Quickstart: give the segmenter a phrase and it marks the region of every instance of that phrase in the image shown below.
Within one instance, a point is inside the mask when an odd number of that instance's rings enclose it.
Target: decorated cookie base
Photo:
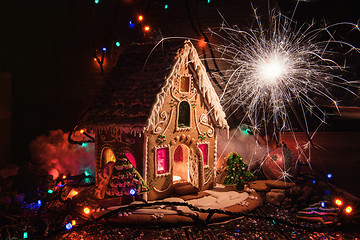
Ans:
[[[189,209],[187,206],[176,206],[176,203],[187,203],[197,208],[206,210],[211,209],[222,211],[228,211],[236,213],[241,213],[248,212],[258,207],[262,204],[262,198],[252,189],[246,188],[247,192],[226,191],[223,185],[217,185],[214,189],[204,191],[204,194],[187,195],[180,197],[170,197],[157,202],[169,202],[174,203],[172,206],[158,204],[148,207],[144,207],[133,210],[119,211],[118,214],[108,219],[108,220],[126,224],[129,225],[172,225],[176,224],[180,225],[193,224],[197,222],[217,222],[226,220],[234,217],[227,214],[215,213],[209,218],[209,213],[201,212]],[[114,206],[93,213],[93,217],[98,218],[111,211],[124,207],[125,206]],[[141,202],[135,202],[131,204],[141,204]],[[155,202],[149,202],[150,204]]]

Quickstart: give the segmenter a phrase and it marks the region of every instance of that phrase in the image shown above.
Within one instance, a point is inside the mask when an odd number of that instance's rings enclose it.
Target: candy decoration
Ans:
[[[296,154],[286,147],[287,146],[282,142],[281,146],[272,151],[266,156],[262,166],[262,170],[267,179],[274,180],[281,180],[285,181],[295,177],[297,170],[296,164],[298,160],[298,158]]]

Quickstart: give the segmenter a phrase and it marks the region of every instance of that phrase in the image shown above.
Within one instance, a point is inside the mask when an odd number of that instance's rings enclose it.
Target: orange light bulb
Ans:
[[[66,179],[66,175],[63,175],[62,178],[65,179]]]
[[[83,129],[81,129],[80,132],[82,134],[86,131]]]
[[[150,27],[149,26],[145,26],[144,29],[144,30],[148,32],[150,29]]]
[[[349,214],[351,213],[353,209],[351,208],[353,207],[350,206],[346,207],[345,212]]]
[[[200,48],[204,48],[206,45],[206,43],[204,39],[201,39],[198,43]]]
[[[74,226],[76,225],[76,220],[72,220],[71,224]]]
[[[141,15],[139,15],[138,18],[139,21],[142,21],[143,20],[143,16]]]
[[[340,199],[336,199],[335,202],[336,205],[341,206],[343,204],[341,200]]]

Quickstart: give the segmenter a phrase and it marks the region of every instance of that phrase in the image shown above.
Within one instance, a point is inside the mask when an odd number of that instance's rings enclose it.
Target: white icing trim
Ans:
[[[128,134],[132,134],[132,135],[141,137],[143,132],[147,130],[146,129],[144,126],[134,125],[135,126],[129,125],[124,125],[111,124],[107,125],[89,125],[89,127],[94,129],[100,132],[104,132],[107,133],[111,131],[112,132],[124,133]]]
[[[171,175],[172,166],[170,146],[168,143],[167,145],[163,145],[155,146],[154,149],[154,157],[155,167],[154,171],[155,173],[155,177],[161,177]],[[160,174],[157,173],[157,149],[168,148],[169,160],[168,158],[169,164],[169,172]]]
[[[189,96],[187,100],[189,101],[193,99],[196,95],[197,94],[197,90],[195,89],[194,88],[194,93],[190,98]],[[190,104],[190,106],[191,106],[191,105]]]
[[[194,117],[196,126],[199,136],[201,133],[201,129],[200,131],[199,125],[196,118],[197,114],[196,113],[196,108],[194,109],[195,119]]]
[[[170,93],[172,97],[173,98],[179,103],[181,100],[174,95],[174,89],[176,89],[175,86],[173,86],[170,91]]]
[[[160,115],[159,113],[159,119],[165,119],[162,121],[158,121],[158,123],[154,126],[153,133],[155,134],[159,134],[162,130],[163,129],[159,126],[158,125],[166,122],[167,120],[167,114],[164,110],[163,113],[162,111]]]
[[[199,123],[210,128],[207,132],[207,136],[210,138],[214,136],[214,128],[210,125],[206,123],[208,120],[208,118],[206,114],[201,114],[200,118],[199,119]]]
[[[143,158],[143,178],[148,187],[149,185],[149,184],[147,180],[148,164],[148,137],[146,133],[145,135],[144,133],[143,155],[144,153]],[[148,197],[148,192],[145,192],[143,195],[144,200],[147,201]]]
[[[173,185],[172,182],[171,182],[166,189],[162,190],[157,189],[154,185],[153,188],[153,189],[158,192],[162,193],[168,191],[172,186]]]
[[[164,130],[161,134],[164,135],[168,128],[172,120],[173,112],[174,112],[173,107],[170,112],[170,117],[167,125]]]
[[[209,176],[206,182],[206,174],[205,169],[209,169],[210,168],[207,164],[205,167],[204,165],[204,171],[203,169],[204,173],[203,176],[204,174],[204,185],[205,185],[211,181],[212,177],[213,176]],[[210,174],[213,175],[213,173]]]

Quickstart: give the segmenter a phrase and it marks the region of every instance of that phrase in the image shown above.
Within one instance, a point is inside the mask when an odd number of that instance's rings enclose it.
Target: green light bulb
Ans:
[[[117,41],[115,44],[117,47],[120,47],[120,42]]]

